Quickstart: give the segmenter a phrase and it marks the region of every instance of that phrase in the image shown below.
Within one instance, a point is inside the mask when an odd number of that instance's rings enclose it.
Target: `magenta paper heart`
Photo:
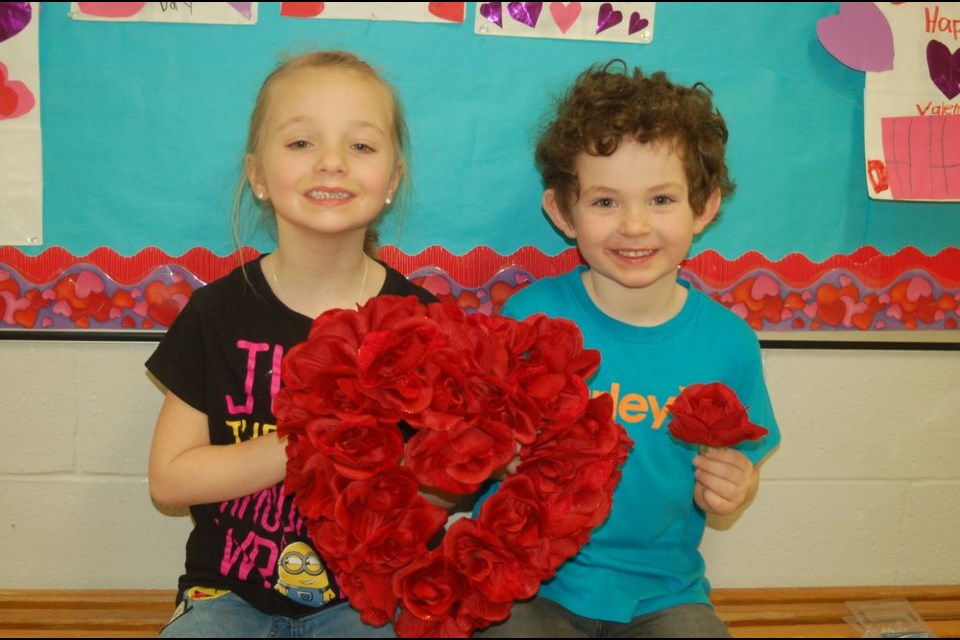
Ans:
[[[244,17],[248,19],[252,18],[252,2],[227,2],[231,6],[239,13]]]
[[[613,27],[622,22],[623,14],[619,11],[614,11],[611,3],[603,3],[599,9],[596,29],[595,33],[598,34],[608,29]]]
[[[527,25],[533,29],[536,25],[543,7],[543,2],[510,2],[507,7],[507,11],[513,19]]]
[[[8,80],[7,66],[0,62],[0,120],[16,118],[29,112],[36,105],[36,100],[33,94],[23,82]]]
[[[0,2],[0,43],[13,37],[23,30],[30,21],[32,16],[32,10],[29,2]]]
[[[568,3],[565,7],[564,3],[558,2],[552,2],[550,5],[550,11],[556,24],[564,35],[575,22],[581,13],[582,7],[581,2],[574,2]]]
[[[894,60],[894,46],[891,28],[886,18],[877,6],[871,2],[840,2],[840,15],[826,16],[817,22],[817,34],[824,48],[842,63],[856,70],[880,72],[892,69]]]
[[[632,35],[637,32],[641,31],[649,25],[649,20],[645,18],[641,18],[639,12],[633,12],[630,17],[628,25],[628,35]]]
[[[930,78],[940,91],[950,100],[960,94],[960,47],[952,54],[947,46],[939,41],[931,40],[927,46],[926,55]]]
[[[489,21],[502,28],[502,3],[498,2],[490,2],[481,4],[479,11],[482,16]]]

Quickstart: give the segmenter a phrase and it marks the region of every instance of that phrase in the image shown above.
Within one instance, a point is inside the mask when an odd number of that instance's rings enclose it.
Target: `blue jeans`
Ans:
[[[160,633],[161,638],[339,638],[397,638],[389,623],[381,627],[368,626],[360,620],[360,614],[347,603],[343,603],[322,609],[315,613],[299,618],[272,615],[261,612],[232,592],[218,597],[196,600],[187,599],[180,605],[185,607],[184,612],[171,621]]]
[[[474,634],[475,638],[669,638],[730,637],[729,631],[710,606],[703,604],[685,604],[640,616],[626,623],[611,622],[582,617],[546,598],[536,597],[532,600],[515,603],[511,616],[506,621]]]

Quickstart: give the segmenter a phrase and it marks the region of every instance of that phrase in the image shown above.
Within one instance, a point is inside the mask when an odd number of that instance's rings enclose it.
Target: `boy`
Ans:
[[[717,218],[722,198],[734,192],[724,160],[727,129],[705,86],[684,87],[671,83],[661,71],[646,78],[638,68],[630,74],[623,60],[585,70],[558,106],[556,116],[539,138],[535,158],[544,182],[543,207],[553,224],[576,243],[586,265],[559,277],[540,280],[510,298],[503,312],[519,319],[537,312],[569,318],[580,326],[586,347],[601,350],[602,366],[590,385],[594,393],[609,392],[614,398],[615,416],[636,443],[625,465],[609,519],[594,531],[590,540],[529,603],[517,603],[510,619],[478,635],[491,637],[714,637],[730,635],[710,604],[704,562],[698,550],[708,513],[730,515],[748,503],[758,487],[757,465],[779,443],[779,432],[765,385],[758,342],[752,330],[736,315],[676,277],[694,237]],[[670,438],[666,407],[686,385],[721,381],[731,387],[749,409],[750,420],[770,430],[766,438],[727,449],[696,449]]]

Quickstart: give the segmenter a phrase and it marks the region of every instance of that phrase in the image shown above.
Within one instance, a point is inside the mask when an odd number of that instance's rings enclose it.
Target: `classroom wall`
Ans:
[[[703,545],[712,582],[719,587],[960,583],[960,555],[955,550],[960,517],[960,351],[765,350],[764,352],[769,387],[783,433],[783,447],[766,464],[757,500],[737,522],[723,521],[708,531]],[[0,363],[33,363],[28,367],[0,366],[5,441],[0,454],[0,588],[173,588],[181,570],[189,517],[159,513],[150,502],[145,472],[150,436],[163,397],[146,376],[143,363],[155,346],[151,343],[0,341]]]

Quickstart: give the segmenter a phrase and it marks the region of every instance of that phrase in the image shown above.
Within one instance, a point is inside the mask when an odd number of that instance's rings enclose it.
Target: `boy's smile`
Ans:
[[[608,157],[580,154],[577,163],[580,193],[567,216],[562,215],[552,189],[544,193],[543,205],[555,225],[569,237],[576,240],[579,249],[589,268],[585,276],[585,283],[595,300],[622,301],[625,293],[651,311],[669,304],[675,295],[677,266],[687,257],[694,235],[703,230],[715,216],[720,202],[719,192],[710,198],[702,214],[696,217],[689,201],[689,187],[682,159],[672,145],[665,143],[642,143],[625,139],[613,154]]]

